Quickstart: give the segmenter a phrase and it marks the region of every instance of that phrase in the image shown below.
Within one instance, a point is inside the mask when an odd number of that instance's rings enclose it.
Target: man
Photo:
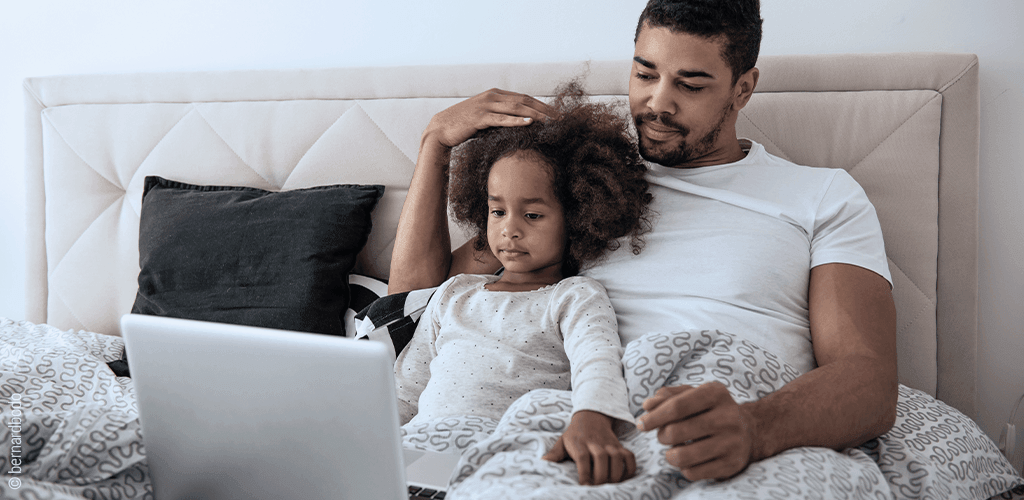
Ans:
[[[647,332],[718,328],[758,344],[804,372],[798,379],[759,401],[738,405],[721,383],[663,388],[643,404],[648,413],[638,420],[641,430],[656,430],[659,440],[670,447],[665,456],[689,480],[730,478],[750,464],[797,446],[851,447],[884,433],[894,424],[897,389],[895,308],[877,219],[861,188],[843,171],[800,167],[767,154],[761,146],[736,138],[737,115],[751,97],[759,77],[755,64],[762,32],[758,0],[650,0],[638,23],[628,97],[642,156],[650,162],[654,210],[660,214],[640,256],[621,251],[584,273],[605,284],[616,308],[623,344]],[[553,112],[546,105],[530,97],[495,89],[469,99],[437,114],[423,134],[417,166],[399,225],[389,293],[435,286],[451,274],[493,272],[499,267],[492,255],[476,254],[467,244],[452,253],[447,228],[443,178],[449,149],[491,126],[524,126]],[[555,460],[567,458],[564,452],[547,455]]]

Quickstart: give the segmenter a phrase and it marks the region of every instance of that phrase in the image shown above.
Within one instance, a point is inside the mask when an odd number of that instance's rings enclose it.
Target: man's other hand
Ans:
[[[638,429],[645,431],[657,430],[658,441],[671,447],[665,452],[667,461],[679,469],[686,478],[692,481],[704,479],[727,479],[743,471],[751,461],[754,439],[754,426],[753,419],[742,406],[735,402],[725,386],[718,382],[710,382],[697,387],[687,386],[663,387],[642,404],[647,413],[638,419]]]

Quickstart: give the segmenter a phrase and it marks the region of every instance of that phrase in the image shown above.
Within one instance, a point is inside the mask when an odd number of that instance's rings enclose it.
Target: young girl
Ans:
[[[558,462],[570,457],[577,462],[581,485],[622,481],[635,472],[633,457],[611,432],[613,419],[634,422],[628,408],[615,315],[603,286],[576,273],[627,238],[635,254],[642,248],[641,234],[649,228],[646,170],[627,131],[627,122],[609,106],[588,102],[575,81],[562,88],[553,105],[559,113],[556,119],[523,127],[490,129],[454,152],[448,197],[455,219],[477,233],[473,245],[478,252],[488,250],[505,266],[502,275],[458,275],[444,282],[432,296],[410,343],[397,358],[395,373],[403,423],[456,415],[476,415],[499,419],[513,400],[536,388],[572,389],[573,415],[569,427],[545,458]]]

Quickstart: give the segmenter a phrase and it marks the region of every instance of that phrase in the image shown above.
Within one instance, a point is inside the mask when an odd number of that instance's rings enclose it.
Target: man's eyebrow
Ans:
[[[695,70],[697,71],[678,70],[676,75],[688,78],[707,78],[714,79],[714,76],[704,71]],[[639,56],[636,56],[632,59],[639,64],[649,69],[656,70],[657,68],[655,64]]]
[[[656,65],[653,63],[639,56],[636,56],[632,59],[636,62],[650,69],[656,69]]]
[[[680,70],[676,72],[680,76],[687,78],[704,78],[715,79],[712,75],[706,72],[702,71],[692,71]]]

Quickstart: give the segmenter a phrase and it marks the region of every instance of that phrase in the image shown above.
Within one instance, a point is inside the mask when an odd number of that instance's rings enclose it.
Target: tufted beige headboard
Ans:
[[[556,84],[581,72],[583,64],[509,65],[75,76],[27,79],[26,91],[28,220],[27,319],[56,326],[117,334],[118,318],[132,307],[138,268],[137,236],[143,177],[154,174],[190,183],[244,185],[276,190],[337,183],[376,183],[386,185],[386,195],[374,213],[374,231],[357,264],[360,272],[386,278],[397,220],[414,165],[421,132],[434,112],[493,86],[541,96],[550,94]],[[900,379],[903,384],[925,390],[974,417],[977,287],[977,197],[979,106],[977,57],[957,54],[899,54],[895,55],[784,56],[761,58],[758,90],[738,122],[740,134],[764,144],[770,152],[801,164],[845,168],[862,184],[878,210],[889,255],[898,312]],[[590,63],[587,89],[606,99],[623,99],[627,91],[629,61]]]

